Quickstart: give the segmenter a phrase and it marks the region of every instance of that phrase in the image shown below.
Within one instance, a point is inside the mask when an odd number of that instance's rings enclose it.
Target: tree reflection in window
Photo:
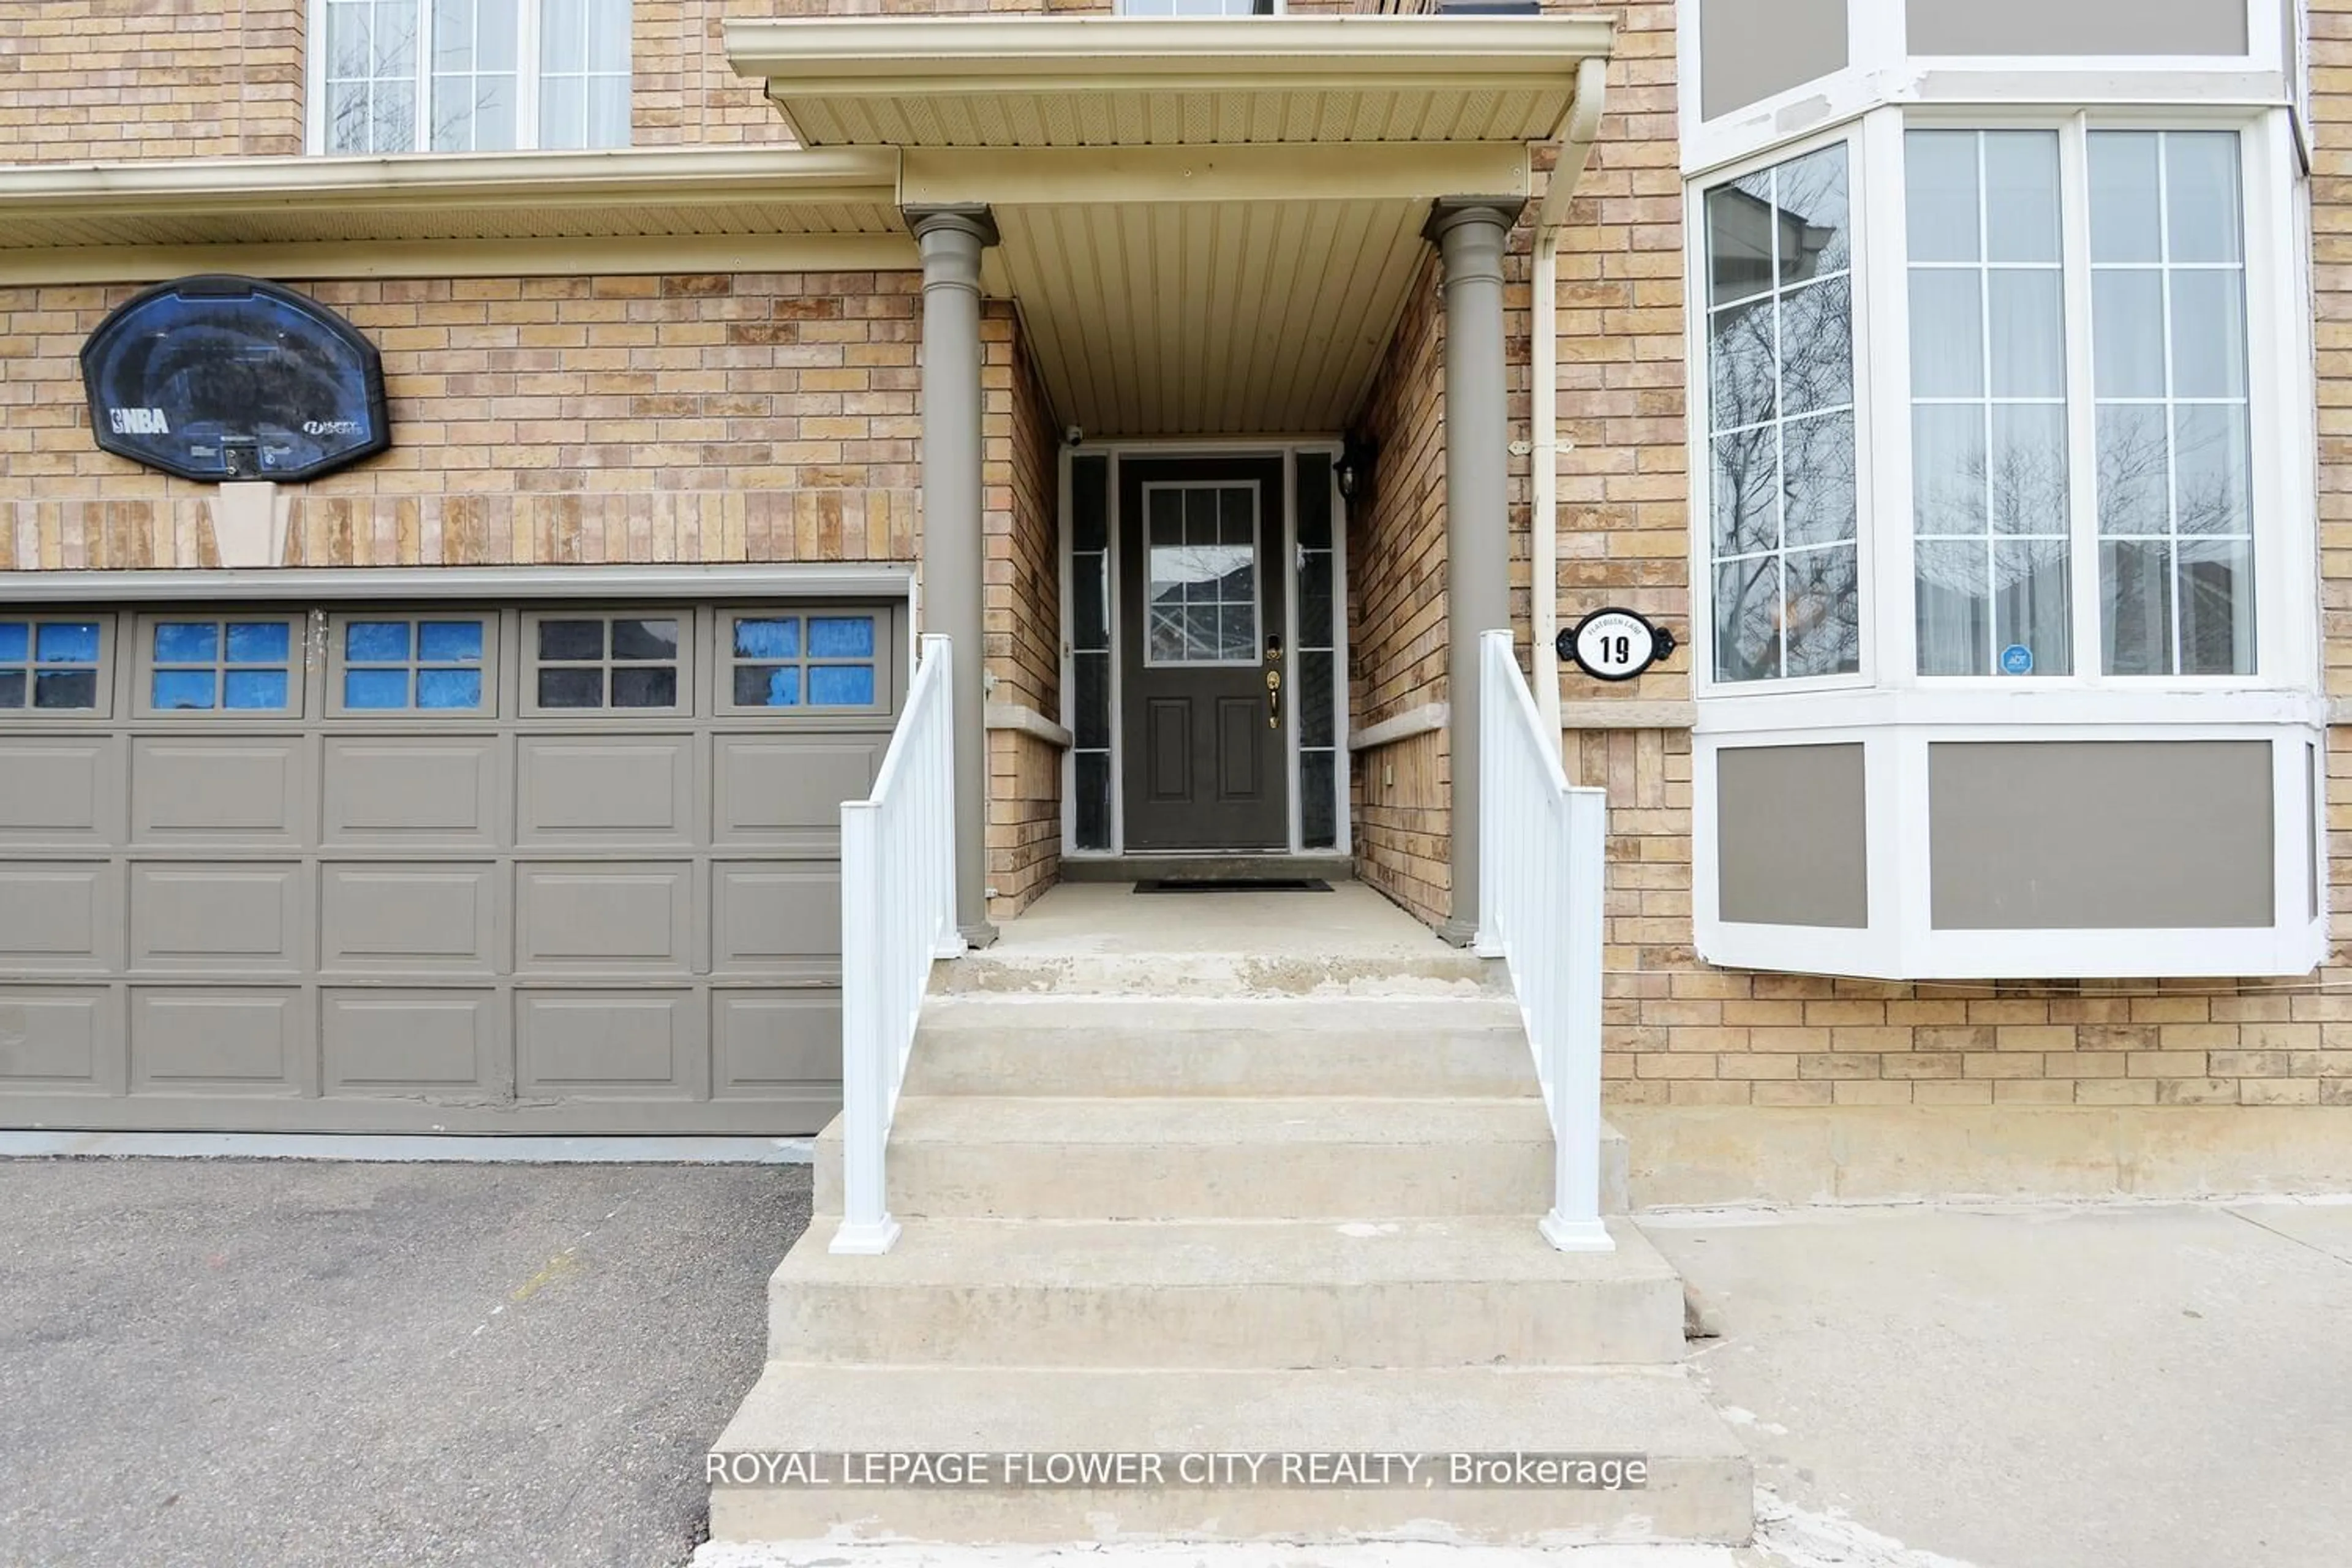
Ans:
[[[1843,674],[1858,670],[1860,635],[1848,158],[1841,143],[1709,191],[1706,202],[1708,300],[1706,346],[1716,679],[1729,682]]]

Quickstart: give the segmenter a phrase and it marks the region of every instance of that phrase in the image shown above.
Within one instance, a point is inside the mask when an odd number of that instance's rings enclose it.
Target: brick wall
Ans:
[[[1359,731],[1446,698],[1444,462],[1443,405],[1444,321],[1433,257],[1417,278],[1380,371],[1360,428],[1378,445],[1373,493],[1348,506],[1348,602],[1352,724]],[[1351,770],[1354,851],[1360,877],[1426,921],[1442,921],[1450,910],[1450,759],[1444,732],[1425,733],[1358,753]]]
[[[994,703],[1017,704],[1050,719],[1060,713],[1060,606],[1058,479],[1059,426],[1033,363],[1018,340],[1017,317],[1007,304],[992,303],[984,326],[984,480],[987,491],[985,631]],[[1010,919],[1052,884],[1057,874],[1061,837],[1061,750],[1030,733],[1000,730],[990,733],[991,773],[988,870],[991,918]]]
[[[1687,730],[1589,730],[1564,737],[1570,778],[1607,788],[1611,800],[1605,1070],[1614,1102],[1677,1106],[2352,1104],[2352,966],[2340,947],[2310,980],[1906,984],[1712,969],[1691,948],[1691,742]],[[1610,73],[1610,112],[1569,227],[1559,290],[1561,434],[1574,444],[1561,458],[1559,607],[1563,625],[1602,602],[1629,603],[1682,626],[1691,613],[1682,285],[1681,186],[1675,141],[1675,45],[1669,0],[1619,4],[1619,51]],[[2312,23],[2319,123],[2315,183],[2323,458],[2322,523],[2331,691],[2352,695],[2352,0],[2314,0]],[[2332,731],[2331,881],[2352,888],[2352,737]],[[1689,697],[1686,658],[1627,690],[1563,675],[1562,700]]]
[[[0,163],[301,153],[302,149],[304,0],[0,0]]]
[[[911,560],[917,536],[917,276],[909,272],[328,282],[307,290],[343,311],[381,347],[394,426],[393,450],[297,490],[289,564]],[[0,567],[195,566],[214,563],[205,526],[213,489],[161,476],[100,451],[91,443],[76,356],[85,337],[131,288],[49,287],[0,290]]]
[[[791,132],[754,83],[737,75],[726,61],[721,24],[729,18],[765,19],[820,16],[1087,15],[1109,13],[1109,0],[635,0],[633,26],[633,142],[638,145],[791,142]]]

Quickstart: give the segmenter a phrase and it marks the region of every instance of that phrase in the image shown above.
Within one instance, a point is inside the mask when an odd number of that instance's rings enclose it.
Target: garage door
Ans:
[[[763,605],[184,606],[0,613],[0,1124],[21,1129],[811,1133],[838,1108],[838,804],[866,793],[887,744],[905,672],[903,606],[796,602]]]

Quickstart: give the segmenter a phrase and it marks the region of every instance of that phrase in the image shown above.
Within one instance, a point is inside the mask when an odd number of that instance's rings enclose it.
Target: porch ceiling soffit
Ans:
[[[0,282],[142,281],[214,268],[285,279],[674,270],[912,268],[919,264],[898,205],[898,154],[887,149],[761,148],[163,161],[0,167]]]
[[[1209,19],[1076,18],[798,20],[727,23],[728,51],[739,73],[759,77],[797,135],[814,145],[890,146],[902,153],[901,197],[908,206],[987,204],[1002,236],[985,261],[986,286],[1016,300],[1056,416],[1101,436],[1325,434],[1343,428],[1361,402],[1426,252],[1421,233],[1433,198],[1465,194],[1521,199],[1531,191],[1529,143],[1556,139],[1573,117],[1582,62],[1610,53],[1612,25],[1601,17],[1455,18],[1358,16]]]

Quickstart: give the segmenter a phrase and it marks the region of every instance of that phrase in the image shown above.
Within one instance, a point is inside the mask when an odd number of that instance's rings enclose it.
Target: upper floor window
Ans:
[[[313,0],[313,150],[345,154],[621,147],[629,143],[630,10],[628,0]]]
[[[1864,677],[1866,633],[1876,627],[1878,683],[1970,677],[1997,680],[2256,676],[2257,383],[2249,327],[2248,141],[2239,130],[2146,128],[2077,115],[2063,122],[1979,128],[1914,119],[1891,138],[1848,136],[1703,191],[1706,503],[1715,685]],[[1868,149],[1888,152],[1867,180],[1858,167]]]

